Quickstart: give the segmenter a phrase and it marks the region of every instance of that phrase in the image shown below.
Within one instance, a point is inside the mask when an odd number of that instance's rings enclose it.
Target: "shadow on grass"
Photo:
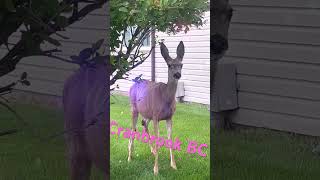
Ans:
[[[68,166],[66,158],[64,139],[62,135],[45,141],[40,141],[40,138],[45,138],[62,131],[63,129],[63,113],[61,110],[57,110],[45,108],[35,105],[22,105],[14,104],[13,107],[30,125],[23,130],[15,134],[0,137],[0,180],[39,180],[37,179],[46,180],[68,180]],[[11,113],[2,108],[0,110],[0,125],[1,131],[17,127],[17,123]],[[102,174],[95,169],[93,171],[93,179],[103,179]]]
[[[320,138],[297,135],[288,133],[264,129],[256,128],[241,127],[236,129],[233,131],[229,131],[214,133],[214,153],[215,159],[213,164],[214,168],[214,179],[235,180],[316,180],[320,179],[320,157],[311,152],[315,145],[320,143]]]

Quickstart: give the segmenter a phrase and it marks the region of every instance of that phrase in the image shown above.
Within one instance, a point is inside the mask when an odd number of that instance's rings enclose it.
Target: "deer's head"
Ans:
[[[160,46],[161,53],[167,64],[168,68],[168,78],[170,79],[179,80],[181,77],[181,70],[183,65],[182,62],[185,50],[184,49],[184,45],[182,41],[181,40],[177,48],[177,57],[175,58],[174,59],[170,57],[169,52],[166,46],[161,41]]]
[[[220,59],[228,48],[228,31],[230,22],[233,14],[233,10],[231,6],[229,4],[228,0],[215,0],[212,4],[212,10],[214,19],[213,24],[213,33],[211,37],[211,47],[213,52],[214,58],[215,59]]]

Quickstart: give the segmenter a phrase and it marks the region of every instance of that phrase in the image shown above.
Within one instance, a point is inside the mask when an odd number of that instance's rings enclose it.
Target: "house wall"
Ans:
[[[180,33],[170,36],[164,33],[156,32],[157,39],[164,39],[164,42],[168,49],[171,56],[174,58],[176,57],[176,49],[180,41],[183,41],[185,46],[185,55],[183,61],[182,78],[181,76],[180,82],[184,82],[185,94],[184,101],[206,104],[210,104],[210,13],[206,11],[204,18],[207,23],[203,26],[198,28],[194,27],[188,33]],[[130,72],[129,80],[119,80],[115,83],[119,85],[119,90],[128,92],[129,89],[133,82],[130,80],[143,73],[142,79],[146,79],[151,80],[151,58]],[[156,60],[155,74],[157,82],[167,82],[168,67],[161,55],[159,45],[157,45],[155,49],[156,55],[155,54]]]
[[[23,71],[28,73],[28,78],[32,85],[28,87],[27,86],[17,85],[15,89],[22,91],[61,97],[64,82],[68,76],[69,76],[80,66],[63,62],[59,60],[41,56],[32,56],[21,60],[14,71],[5,76],[0,78],[0,85],[6,85],[19,79]],[[106,9],[107,5],[104,6],[104,7],[93,12],[80,21],[75,23],[67,28],[65,32],[58,32],[61,34],[70,38],[67,40],[61,40],[62,46],[58,48],[63,52],[55,54],[70,60],[69,56],[78,54],[83,49],[91,46],[95,42],[100,39],[107,39],[107,25],[109,22],[109,16]],[[19,40],[20,33],[16,32],[8,42],[15,42]],[[4,56],[7,52],[6,47],[2,46],[0,48],[0,58]],[[46,43],[43,48],[54,49],[55,47]],[[60,38],[55,35],[51,36],[60,40]]]
[[[308,0],[304,1],[294,0],[229,0],[235,10],[230,29],[230,41],[229,50],[226,55],[222,60],[225,63],[235,63],[237,68],[237,80],[239,85],[238,94],[238,99],[240,108],[234,118],[234,122],[247,125],[268,128],[318,136],[320,135],[320,53],[320,14],[320,1],[316,0]]]

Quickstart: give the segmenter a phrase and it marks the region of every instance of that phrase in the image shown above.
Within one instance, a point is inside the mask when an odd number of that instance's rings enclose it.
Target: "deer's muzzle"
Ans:
[[[179,73],[175,73],[174,76],[175,79],[180,79],[181,78],[181,74]]]

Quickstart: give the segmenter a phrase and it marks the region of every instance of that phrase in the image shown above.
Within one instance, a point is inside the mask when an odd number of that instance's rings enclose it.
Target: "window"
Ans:
[[[132,38],[132,33],[134,33],[135,29],[135,27],[129,27],[127,31],[126,32],[125,37],[125,41],[128,45],[128,41]],[[143,42],[142,48],[143,47],[147,47],[151,46],[151,41],[150,34],[149,33]]]

